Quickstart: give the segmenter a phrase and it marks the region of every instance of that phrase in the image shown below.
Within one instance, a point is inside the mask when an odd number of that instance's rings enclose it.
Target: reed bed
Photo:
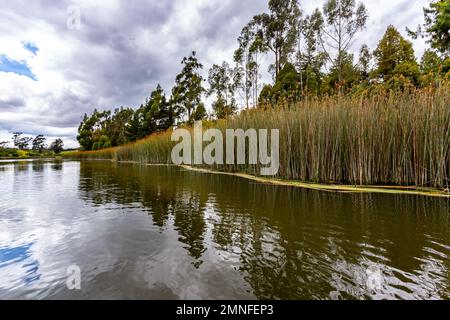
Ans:
[[[276,178],[322,183],[336,183],[356,185],[386,185],[428,187],[448,189],[450,184],[450,88],[448,84],[438,88],[420,89],[408,92],[392,92],[366,97],[344,97],[312,98],[293,104],[284,104],[271,108],[246,110],[226,121],[208,122],[203,126],[219,128],[223,133],[225,129],[280,129],[280,169]],[[174,144],[170,138],[171,132],[149,136],[132,144],[100,151],[71,154],[71,157],[94,159],[109,159],[121,161],[131,161],[147,164],[152,163],[171,164],[171,151]],[[210,169],[232,172],[239,172],[259,175],[259,165],[213,165]]]
[[[154,134],[138,141],[117,147],[94,151],[76,152],[64,154],[64,156],[68,158],[73,158],[89,160],[109,160],[127,162],[133,162],[145,164],[171,164],[171,151],[175,143],[171,141],[171,132],[168,131],[163,133]]]

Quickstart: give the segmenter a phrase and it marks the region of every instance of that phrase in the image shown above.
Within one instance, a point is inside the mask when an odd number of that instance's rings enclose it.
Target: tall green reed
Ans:
[[[280,129],[280,169],[276,177],[284,179],[328,183],[341,183],[357,185],[387,185],[426,186],[438,188],[448,188],[450,184],[450,93],[448,85],[439,88],[423,89],[406,92],[392,92],[363,97],[344,97],[310,98],[294,104],[281,104],[275,107],[245,110],[225,121],[209,121],[204,123],[204,127],[215,127],[223,132],[227,129]],[[92,152],[81,152],[70,156],[85,159],[109,159],[121,161],[132,161],[147,164],[171,164],[171,148],[176,144],[170,140],[171,132],[156,134],[134,143],[115,148]],[[215,165],[208,168],[233,172],[244,172],[257,175],[259,171],[259,165]]]

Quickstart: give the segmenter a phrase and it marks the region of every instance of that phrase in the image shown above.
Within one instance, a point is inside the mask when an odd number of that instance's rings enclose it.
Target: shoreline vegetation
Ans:
[[[296,0],[270,0],[266,11],[256,15],[243,27],[238,37],[232,63],[213,64],[204,79],[203,65],[194,51],[181,61],[181,70],[176,76],[170,94],[166,94],[162,86],[158,85],[140,106],[101,110],[95,109],[91,115],[85,114],[79,126],[77,139],[83,152],[71,155],[80,159],[105,159],[136,162],[143,164],[170,164],[173,147],[179,142],[171,142],[172,128],[185,128],[191,131],[194,123],[201,121],[204,129],[218,129],[224,136],[225,130],[279,130],[279,170],[271,179],[285,181],[300,181],[305,184],[350,186],[387,186],[379,189],[436,190],[442,193],[450,191],[450,51],[446,21],[448,9],[447,0],[433,0],[424,11],[425,23],[415,31],[407,30],[409,38],[426,37],[429,45],[418,62],[412,43],[390,24],[374,49],[362,44],[357,61],[350,47],[352,40],[365,30],[370,15],[362,2],[327,0],[322,8],[305,15]],[[247,164],[217,164],[226,162],[217,159],[214,165],[195,165],[200,169],[259,177],[263,166],[250,164],[248,145],[256,146],[255,140],[248,139],[246,154]],[[261,83],[262,57],[268,58],[272,62],[268,71],[272,77],[270,83]],[[206,108],[205,96],[210,97],[210,113]],[[226,142],[222,148],[228,155],[238,150],[226,150]]]
[[[450,198],[450,194],[448,191],[429,188],[404,187],[398,186],[382,186],[378,185],[366,186],[359,186],[318,183],[311,183],[291,180],[287,180],[250,175],[245,173],[217,171],[209,169],[196,167],[189,165],[163,164],[144,164],[132,161],[118,161],[110,159],[87,159],[84,161],[110,161],[122,164],[133,164],[147,166],[154,166],[177,167],[190,171],[207,174],[223,175],[236,177],[264,184],[300,188],[328,192],[351,193],[376,193],[393,194],[416,195],[433,197]]]
[[[265,184],[293,187],[316,190],[319,191],[355,193],[376,193],[399,194],[420,195],[424,196],[443,197],[450,198],[450,193],[432,188],[422,188],[414,189],[415,187],[376,186],[356,186],[346,185],[328,184],[310,183],[298,181],[260,177],[252,175],[240,173],[234,173],[217,171],[201,168],[192,167],[192,166],[181,165],[180,167],[187,170],[203,173],[211,174],[228,175],[242,178]]]
[[[196,166],[195,170],[206,170],[250,178],[257,181],[331,191],[376,192],[448,196],[450,181],[450,85],[446,83],[436,88],[415,89],[405,92],[392,92],[363,97],[330,97],[319,99],[315,98],[281,106],[245,110],[225,120],[204,121],[203,128],[232,129],[280,129],[280,169],[277,175],[267,179],[258,176],[259,165],[228,165]],[[125,145],[102,150],[70,153],[64,154],[66,158],[109,160],[145,164],[171,164],[171,149],[177,142],[171,142],[171,129]]]
[[[58,158],[64,150],[64,144],[62,139],[55,139],[48,147],[46,144],[46,137],[41,134],[38,135],[34,138],[27,136],[23,136],[23,132],[14,132],[12,138],[14,148],[8,147],[9,143],[8,141],[0,141],[0,160],[14,160],[29,159],[27,160],[35,159]],[[30,149],[30,142],[32,147]],[[71,151],[74,149],[65,151]]]
[[[20,158],[14,157],[0,157],[0,161],[9,161],[9,160],[18,162],[23,161],[56,161],[61,160],[64,158],[61,156],[48,156],[44,157],[24,157]]]

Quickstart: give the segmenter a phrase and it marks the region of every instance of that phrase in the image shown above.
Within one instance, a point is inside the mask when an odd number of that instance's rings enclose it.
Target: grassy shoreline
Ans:
[[[55,156],[53,157],[20,157],[22,158],[14,157],[0,157],[0,160],[4,161],[11,160],[21,161],[32,160],[40,160],[44,161],[57,160],[62,160],[62,156]]]
[[[438,197],[450,198],[450,193],[441,190],[430,188],[412,189],[416,187],[376,186],[378,185],[369,186],[356,186],[348,185],[326,184],[312,183],[290,180],[285,180],[281,179],[260,177],[243,173],[236,173],[216,171],[213,170],[182,165],[181,167],[187,170],[204,173],[234,176],[250,180],[261,183],[282,186],[296,187],[321,191],[335,192],[356,193],[376,193],[397,194],[416,195]]]

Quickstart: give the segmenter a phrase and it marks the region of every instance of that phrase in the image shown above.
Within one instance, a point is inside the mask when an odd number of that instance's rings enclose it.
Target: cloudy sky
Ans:
[[[0,141],[11,140],[11,132],[18,131],[31,135],[43,134],[50,138],[62,137],[67,147],[76,147],[76,131],[83,114],[91,112],[94,108],[111,109],[121,106],[137,107],[159,82],[169,92],[175,76],[181,68],[180,61],[193,50],[197,51],[199,59],[205,66],[205,75],[210,65],[226,60],[231,61],[236,45],[236,39],[241,29],[253,16],[266,10],[266,0],[139,0],[134,1],[106,0],[99,1],[89,0],[56,1],[50,0],[2,1],[0,8]],[[373,49],[389,24],[394,24],[404,35],[406,26],[414,27],[423,21],[422,7],[427,5],[428,0],[363,0],[369,12],[370,18],[365,32],[358,34],[353,46],[355,51],[365,42]],[[311,0],[299,0],[304,13],[309,13],[315,8],[322,5],[323,1]],[[420,57],[424,49],[423,41],[415,41],[416,55]]]

